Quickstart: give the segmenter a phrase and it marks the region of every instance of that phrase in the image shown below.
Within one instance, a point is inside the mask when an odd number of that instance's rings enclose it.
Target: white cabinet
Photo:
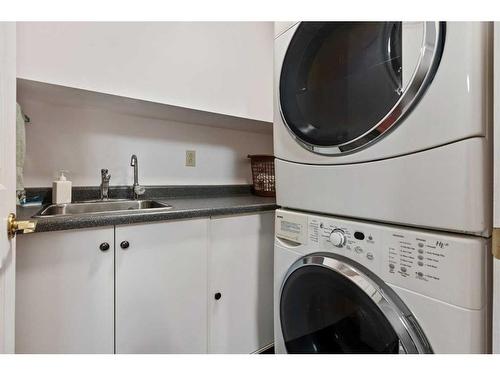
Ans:
[[[273,254],[274,232],[274,212],[213,218],[210,223],[209,272],[209,353],[249,353],[254,352],[273,342]]]
[[[207,349],[207,253],[208,219],[196,219],[120,226],[116,226],[116,353],[205,353]]]
[[[159,222],[80,230],[39,233],[18,236],[16,303],[16,353],[252,353],[273,342],[273,252],[274,212],[243,215]],[[215,300],[217,292],[222,296]]]
[[[270,122],[273,117],[273,22],[17,22],[17,71],[20,78],[44,82],[199,110]]]
[[[16,313],[16,353],[114,353],[114,251],[113,247],[114,235],[113,227],[103,228],[30,234],[17,237]],[[109,250],[100,250],[100,244],[108,243]]]

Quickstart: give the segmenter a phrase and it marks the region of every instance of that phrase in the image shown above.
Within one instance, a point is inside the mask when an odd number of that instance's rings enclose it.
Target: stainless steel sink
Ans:
[[[72,215],[91,214],[104,213],[108,213],[124,211],[138,211],[142,210],[146,211],[170,209],[173,206],[152,200],[116,200],[83,202],[79,203],[57,204],[53,204],[47,207],[33,217],[44,217],[51,216]]]

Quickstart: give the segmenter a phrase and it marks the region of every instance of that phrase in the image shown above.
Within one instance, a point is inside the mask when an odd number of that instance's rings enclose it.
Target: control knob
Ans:
[[[342,230],[338,229],[334,229],[331,233],[329,237],[331,243],[335,246],[340,248],[344,246],[346,242],[346,238],[344,233]]]

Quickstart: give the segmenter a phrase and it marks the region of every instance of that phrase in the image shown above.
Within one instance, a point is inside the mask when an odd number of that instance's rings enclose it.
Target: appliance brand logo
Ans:
[[[441,241],[437,240],[435,246],[440,248],[443,249],[443,248],[448,246],[450,244],[446,243],[445,243]]]

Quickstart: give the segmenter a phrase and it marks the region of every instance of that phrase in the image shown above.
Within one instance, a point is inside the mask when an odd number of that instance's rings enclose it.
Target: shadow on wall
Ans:
[[[20,97],[18,99],[25,113],[29,114],[31,121],[26,130],[27,150],[25,169],[25,183],[26,187],[50,186],[59,169],[67,170],[74,186],[95,186],[100,184],[100,168],[108,168],[112,176],[110,185],[128,185],[132,183],[132,170],[130,166],[130,155],[137,154],[139,161],[140,184],[151,185],[196,184],[242,184],[251,183],[251,174],[248,154],[272,154],[272,135],[233,130],[126,115],[100,109],[64,106]],[[185,150],[196,150],[196,167],[185,167]]]

